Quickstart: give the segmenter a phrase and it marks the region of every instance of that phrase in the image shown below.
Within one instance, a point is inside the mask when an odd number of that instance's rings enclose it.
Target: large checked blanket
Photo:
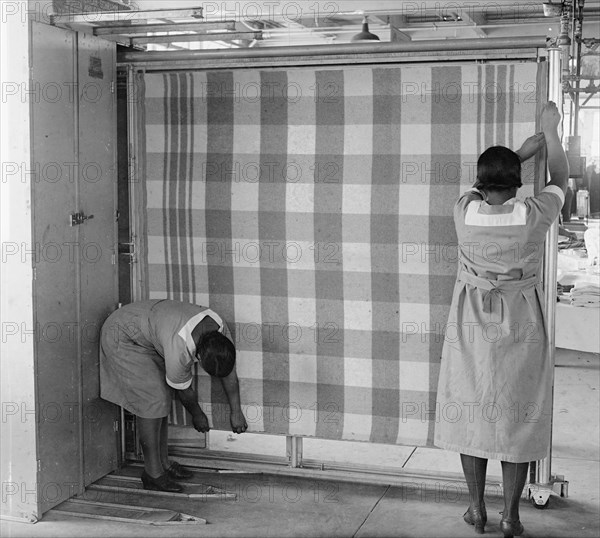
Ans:
[[[137,209],[142,242],[140,298],[171,298],[210,306],[228,322],[237,347],[242,401],[251,431],[413,445],[431,445],[435,415],[435,395],[441,349],[456,271],[456,243],[451,210],[460,193],[474,183],[477,157],[488,145],[501,144],[515,149],[536,130],[536,118],[545,94],[546,71],[542,63],[493,64],[250,69],[139,74],[140,178]],[[216,428],[229,429],[226,398],[219,385],[200,370],[196,377],[200,403]],[[532,195],[537,171],[533,161],[524,165],[525,186],[521,195]],[[179,424],[188,422],[180,404],[175,402],[171,419]]]

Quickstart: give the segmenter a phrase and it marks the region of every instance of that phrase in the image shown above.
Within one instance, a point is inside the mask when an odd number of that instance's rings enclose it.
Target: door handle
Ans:
[[[86,215],[82,212],[78,212],[70,215],[70,226],[74,226],[79,225],[86,221],[94,218],[94,215]]]

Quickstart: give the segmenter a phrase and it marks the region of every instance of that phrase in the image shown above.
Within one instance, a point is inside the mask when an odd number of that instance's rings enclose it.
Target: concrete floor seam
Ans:
[[[364,526],[371,515],[375,510],[380,502],[384,498],[391,487],[389,484],[386,488],[380,497],[375,503],[355,533],[354,533],[352,538],[356,538],[358,534],[362,528]]]

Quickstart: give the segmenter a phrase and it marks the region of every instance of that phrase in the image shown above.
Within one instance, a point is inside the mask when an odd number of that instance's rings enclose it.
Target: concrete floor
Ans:
[[[423,488],[416,483],[405,486],[373,485],[261,474],[198,474],[193,481],[205,483],[236,493],[237,501],[166,500],[154,496],[88,492],[89,498],[126,504],[170,508],[207,519],[208,525],[151,526],[78,518],[51,511],[36,525],[4,521],[0,522],[0,536],[5,537],[172,537],[251,537],[285,536],[312,537],[330,536],[351,537],[444,537],[475,536],[473,528],[466,525],[461,518],[468,502],[465,495],[441,480],[437,489]],[[525,526],[524,537],[596,537],[600,535],[600,398],[600,356],[558,349],[555,377],[555,408],[552,471],[568,480],[569,498],[552,497],[548,509],[537,509],[523,499],[521,506],[521,518]],[[403,468],[426,469],[444,472],[460,472],[459,455],[433,449],[399,447],[407,457]],[[487,536],[502,536],[499,525],[502,500],[491,494],[487,499],[488,513]],[[488,474],[500,476],[499,462],[490,462]]]

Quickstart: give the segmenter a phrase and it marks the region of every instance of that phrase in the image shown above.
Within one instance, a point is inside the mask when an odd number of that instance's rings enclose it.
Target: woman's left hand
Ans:
[[[232,411],[230,419],[231,426],[234,433],[244,433],[248,427],[245,418],[241,409],[237,409],[239,410]]]
[[[526,139],[519,150],[516,152],[519,156],[522,163],[537,153],[545,144],[545,135],[541,132],[533,135]]]

